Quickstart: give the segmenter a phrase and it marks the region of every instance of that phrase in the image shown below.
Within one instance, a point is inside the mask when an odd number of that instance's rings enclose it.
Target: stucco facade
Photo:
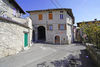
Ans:
[[[66,12],[69,10],[65,9],[56,9],[58,10],[54,9],[53,10],[51,9],[52,10],[48,9],[50,10],[44,10],[40,11],[42,10],[38,11],[40,10],[34,11],[28,11],[26,12],[30,13],[30,18],[32,19],[34,31],[35,33],[34,32],[35,36],[34,34],[35,38],[35,41],[38,41],[38,36],[39,36],[38,32],[38,28],[41,26],[43,26],[45,29],[45,40],[46,38],[45,42],[50,43],[54,43],[55,45],[55,37],[58,36],[60,37],[60,44],[67,44],[65,43],[69,44],[73,42],[73,21],[74,19]],[[64,30],[59,30],[58,28],[58,24],[62,24],[66,25],[66,29]],[[53,18],[54,19],[50,20],[48,18],[49,11],[52,11]],[[48,30],[47,27],[48,29],[48,25],[52,25],[53,26],[53,30]],[[63,19],[60,19],[60,11],[63,11]],[[42,14],[43,18],[42,20],[39,20],[38,17],[39,14]]]

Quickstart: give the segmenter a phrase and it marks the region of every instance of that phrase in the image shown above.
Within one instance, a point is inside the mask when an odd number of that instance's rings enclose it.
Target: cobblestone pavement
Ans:
[[[86,49],[86,47],[80,44],[76,44],[64,45],[56,45],[48,44],[34,43],[32,47],[29,50],[25,51],[22,52],[16,55],[10,56],[0,59],[0,67],[75,67],[76,64],[76,67],[95,67],[92,62],[87,53],[85,49]]]

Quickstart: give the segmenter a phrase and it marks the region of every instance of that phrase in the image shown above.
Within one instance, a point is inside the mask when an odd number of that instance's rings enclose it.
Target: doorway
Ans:
[[[38,29],[38,40],[41,41],[45,41],[46,40],[45,31],[45,27],[41,26],[39,26]]]
[[[60,44],[60,37],[59,36],[55,36],[55,44]]]
[[[24,33],[24,47],[27,47],[28,45],[28,33]]]

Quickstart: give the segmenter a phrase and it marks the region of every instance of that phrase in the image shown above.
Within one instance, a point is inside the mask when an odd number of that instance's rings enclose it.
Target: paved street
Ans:
[[[94,67],[92,64],[92,63],[89,58],[88,54],[86,54],[85,49],[86,49],[85,46],[83,46],[80,44],[62,45],[57,45],[45,44],[35,43],[37,44],[33,44],[33,45],[30,49],[26,51],[22,51],[22,52],[16,55],[7,57],[5,58],[0,59],[0,67],[61,67],[62,64],[64,66],[62,67],[66,67],[66,64],[65,63],[67,63],[68,58],[74,57],[78,59],[79,61],[79,63],[80,67],[87,67],[91,66],[89,67]],[[62,62],[64,63],[60,63],[61,62]],[[45,66],[42,66],[43,65]]]

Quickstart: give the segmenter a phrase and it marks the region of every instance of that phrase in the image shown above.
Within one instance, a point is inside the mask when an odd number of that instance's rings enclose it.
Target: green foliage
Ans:
[[[81,26],[81,28],[84,36],[85,33],[87,36],[87,40],[89,43],[93,43],[95,45],[99,48],[100,48],[100,27],[98,23],[100,23],[100,22],[91,23],[93,22],[91,22],[87,24],[84,22],[83,22]],[[85,38],[85,40],[86,40],[86,39]]]

